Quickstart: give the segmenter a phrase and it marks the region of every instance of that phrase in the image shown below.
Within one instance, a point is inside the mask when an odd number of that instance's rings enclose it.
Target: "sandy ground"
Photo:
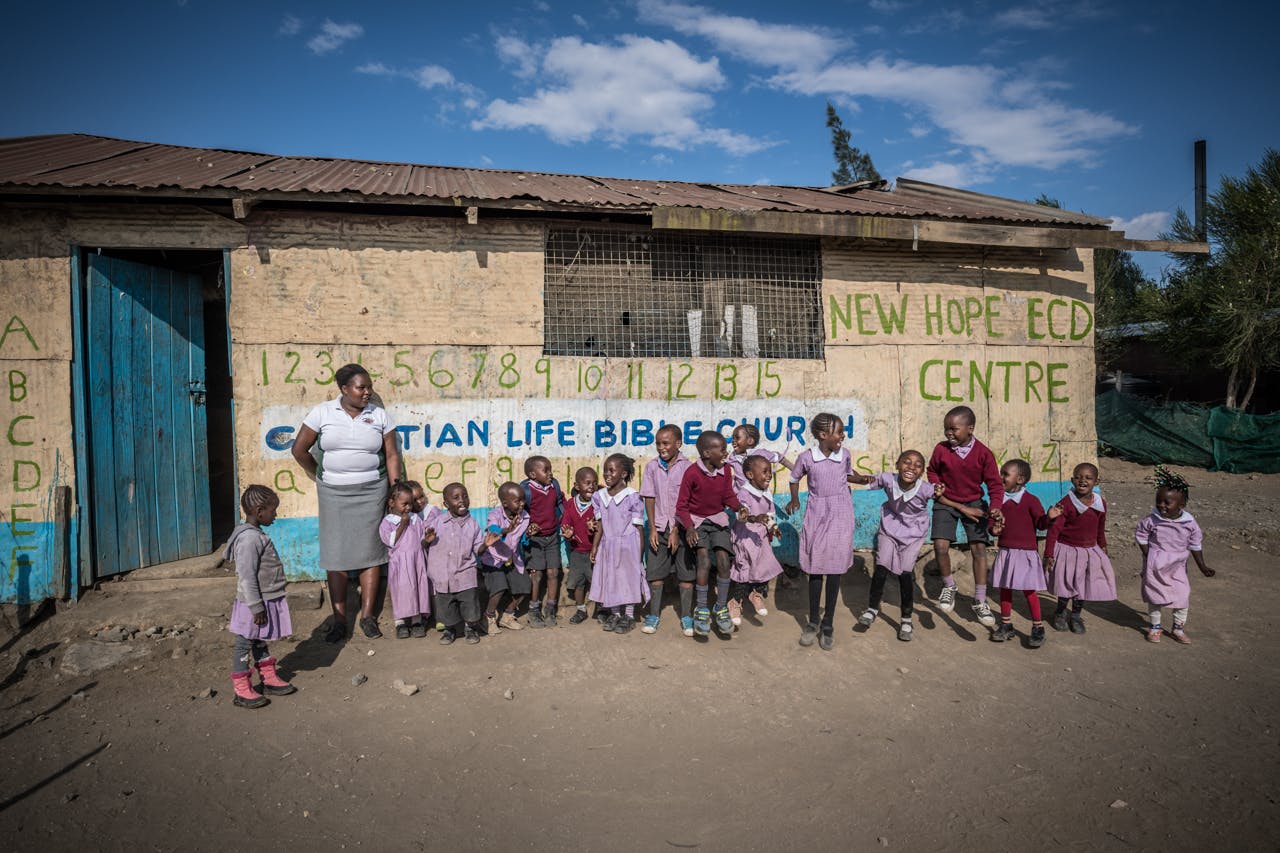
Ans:
[[[440,647],[436,640],[354,639],[339,647],[323,645],[317,631],[328,609],[294,610],[300,640],[275,644],[300,691],[252,713],[231,705],[227,585],[172,585],[173,591],[131,591],[129,582],[110,584],[5,643],[7,677],[0,701],[0,824],[9,850],[211,850],[267,842],[283,849],[708,850],[1008,849],[1037,847],[1052,850],[1275,849],[1280,835],[1280,673],[1274,629],[1280,476],[1247,477],[1192,471],[1192,510],[1206,530],[1206,554],[1217,578],[1192,577],[1191,646],[1144,642],[1132,527],[1152,504],[1145,469],[1109,460],[1103,470],[1121,601],[1091,609],[1085,636],[1052,633],[1040,651],[1025,648],[1026,611],[1014,617],[1021,643],[991,644],[964,599],[949,617],[932,607],[939,580],[927,575],[915,642],[902,644],[884,621],[864,635],[850,630],[867,597],[868,578],[858,571],[846,578],[833,653],[797,646],[802,597],[785,592],[763,624],[747,624],[731,639],[699,643],[683,638],[669,614],[657,635],[604,635],[593,622]],[[196,625],[178,637],[127,641],[140,657],[89,675],[67,674],[64,656],[103,624],[174,625]],[[394,678],[420,685],[421,693],[405,697],[391,687]],[[885,615],[896,626],[896,590],[890,585]]]

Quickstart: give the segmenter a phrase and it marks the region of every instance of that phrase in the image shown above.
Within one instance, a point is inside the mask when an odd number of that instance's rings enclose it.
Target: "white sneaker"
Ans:
[[[897,636],[900,641],[907,642],[912,641],[913,631],[913,625],[911,621],[905,621],[901,623]]]
[[[938,600],[938,606],[941,611],[945,613],[949,613],[953,611],[955,606],[955,598],[956,592],[955,587],[944,586],[939,595]]]
[[[876,610],[868,608],[860,615],[857,621],[860,626],[869,627],[873,624],[878,614]]]
[[[985,600],[974,602],[973,609],[975,615],[981,624],[987,627],[994,627],[996,623],[996,619],[990,608]]]

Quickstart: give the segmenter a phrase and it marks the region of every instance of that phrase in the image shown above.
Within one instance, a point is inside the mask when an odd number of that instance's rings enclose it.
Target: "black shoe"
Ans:
[[[625,634],[630,632],[634,629],[636,620],[633,617],[624,615],[617,620],[614,627],[614,633],[621,634]]]
[[[445,646],[450,645],[456,640],[456,636],[454,632],[451,628],[447,628],[440,636],[439,641],[440,644]]]
[[[477,630],[472,625],[467,625],[465,629],[465,642],[469,644],[476,644],[480,642],[480,636]]]
[[[1007,641],[1014,640],[1016,636],[1011,623],[1001,622],[991,634],[989,639],[993,642],[997,642],[1001,643]]]
[[[549,610],[544,608],[542,619],[544,627],[557,627],[557,612],[553,609]]]
[[[1084,634],[1086,629],[1082,614],[1074,612],[1070,614],[1068,625],[1071,632],[1077,634]]]
[[[616,614],[609,613],[602,621],[602,629],[606,632],[612,632],[616,629],[617,624],[621,617]]]
[[[335,644],[343,641],[346,637],[347,625],[345,621],[339,621],[335,620],[330,625],[323,638],[326,643]]]
[[[428,632],[425,624],[421,622],[415,622],[411,627],[411,635],[415,638],[424,638]]]
[[[816,623],[808,622],[803,630],[799,642],[800,645],[805,647],[812,646],[817,639],[819,631],[819,627]]]
[[[1051,621],[1051,625],[1055,631],[1068,631],[1068,619],[1067,610],[1056,611]]]
[[[590,618],[585,610],[575,610],[575,613],[569,618],[569,623],[573,625],[581,624],[582,622],[586,621]]]
[[[359,620],[359,625],[366,638],[373,639],[380,638],[383,636],[378,626],[376,619],[372,617],[364,617]]]
[[[1045,643],[1046,635],[1043,625],[1039,626],[1033,626],[1031,632],[1028,644],[1030,648],[1034,649],[1042,647]]]
[[[599,608],[590,617],[599,622],[603,623],[608,619],[611,614],[606,610]]]
[[[395,626],[395,639],[409,639],[411,634],[410,626],[406,623],[397,623]]]
[[[541,610],[536,610],[530,609],[527,615],[527,619],[528,627],[537,629],[547,627],[542,614]]]
[[[833,647],[834,643],[833,626],[823,625],[818,640],[819,647],[824,651],[831,651]]]

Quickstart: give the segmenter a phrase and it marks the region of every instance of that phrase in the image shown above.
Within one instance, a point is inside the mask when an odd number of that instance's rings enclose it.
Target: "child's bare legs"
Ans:
[[[719,549],[715,550],[717,574],[716,587],[717,585],[716,607],[722,608],[727,606],[731,584],[730,574],[731,556],[729,552]]]
[[[561,570],[553,568],[547,570],[546,585],[547,586],[544,604],[544,609],[554,613],[558,606],[560,593]]]
[[[982,624],[989,627],[994,626],[996,621],[987,602],[987,592],[988,570],[986,545],[982,543],[972,542],[970,546],[971,563],[975,582],[974,601],[974,613]]]
[[[542,594],[544,587],[544,581],[546,572],[543,570],[535,570],[531,569],[529,572],[531,587],[531,592],[530,601],[535,603],[540,611],[542,602]]]

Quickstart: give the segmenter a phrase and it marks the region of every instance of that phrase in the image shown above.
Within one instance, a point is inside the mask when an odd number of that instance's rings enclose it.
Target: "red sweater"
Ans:
[[[676,518],[687,530],[696,527],[692,515],[708,518],[722,512],[726,506],[736,511],[742,506],[733,488],[733,476],[728,466],[723,466],[713,475],[707,473],[701,461],[687,467],[682,479],[677,499]]]
[[[592,536],[588,528],[587,522],[595,518],[595,508],[590,503],[585,510],[580,512],[575,499],[571,498],[565,501],[563,514],[562,525],[571,528],[574,534],[573,539],[569,542],[571,551],[589,553],[592,546]]]
[[[1024,492],[1019,502],[1006,498],[1001,507],[1005,522],[1003,531],[998,538],[1000,548],[1037,550],[1038,544],[1036,532],[1038,523],[1045,513],[1041,503],[1031,492]]]
[[[1053,557],[1058,542],[1076,547],[1090,548],[1096,545],[1106,548],[1107,544],[1105,532],[1106,516],[1105,504],[1099,495],[1094,495],[1094,504],[1081,513],[1076,507],[1070,494],[1057,503],[1064,513],[1050,523],[1047,515],[1041,520],[1039,526],[1048,530],[1045,542],[1044,557]]]
[[[974,437],[972,448],[963,460],[947,442],[941,442],[935,447],[927,466],[927,480],[933,484],[942,483],[947,488],[943,497],[958,503],[969,503],[983,498],[981,487],[985,482],[991,507],[1000,507],[1004,500],[1004,489],[994,454],[982,443]]]
[[[529,478],[520,483],[525,492],[527,507],[531,522],[537,525],[540,532],[535,535],[546,536],[557,534],[562,516],[565,498],[557,481],[553,478],[551,483],[544,487]]]

